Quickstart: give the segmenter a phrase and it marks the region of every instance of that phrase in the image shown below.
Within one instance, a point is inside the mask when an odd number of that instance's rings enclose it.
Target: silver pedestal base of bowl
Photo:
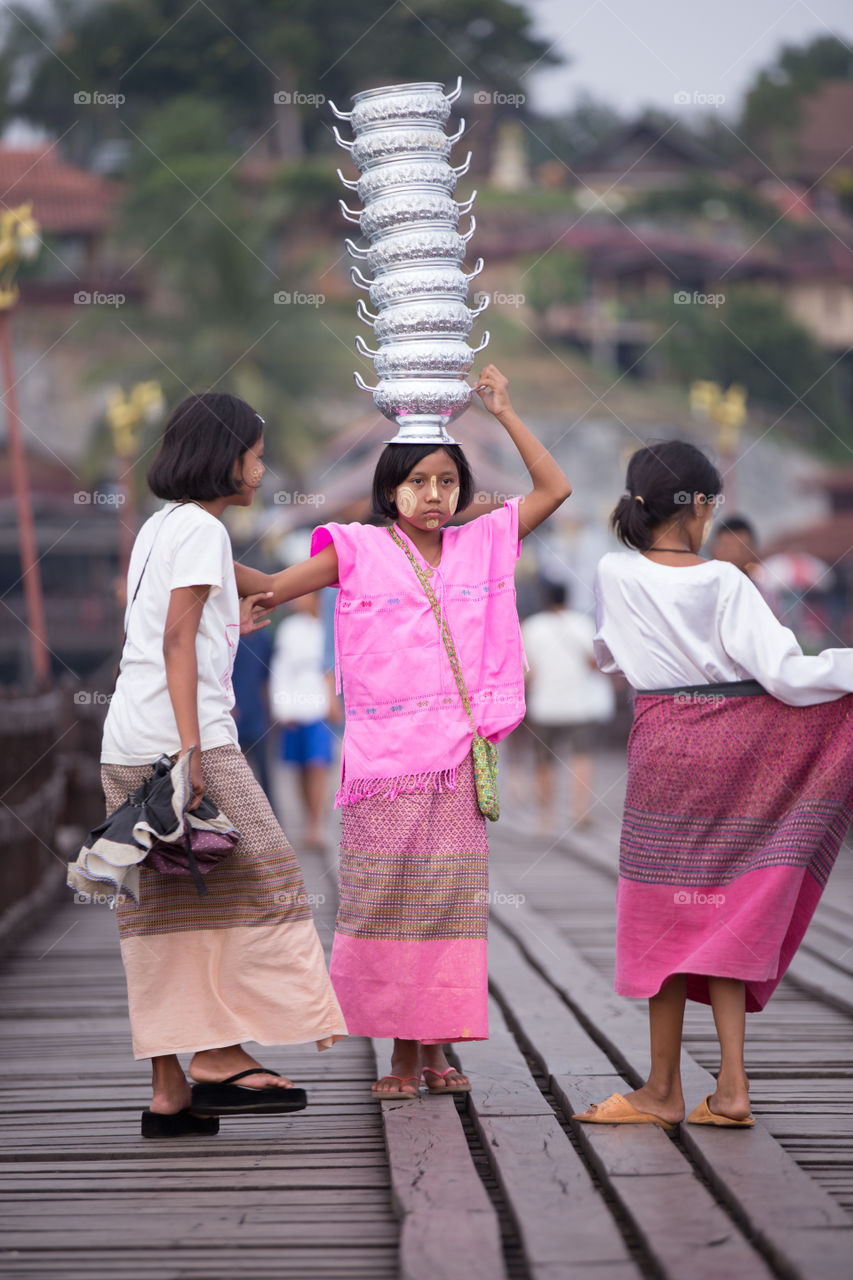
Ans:
[[[445,424],[441,419],[431,415],[409,415],[402,422],[398,419],[399,430],[394,437],[383,442],[387,444],[431,444],[438,448],[446,444],[454,445],[458,443],[446,430]]]

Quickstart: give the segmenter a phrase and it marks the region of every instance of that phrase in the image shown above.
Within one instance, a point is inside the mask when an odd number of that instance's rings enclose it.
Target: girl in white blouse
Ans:
[[[683,1017],[686,997],[711,1004],[722,1050],[716,1091],[695,1107],[687,1122],[743,1127],[753,1124],[744,1061],[745,1010],[762,1009],[787,967],[808,925],[853,811],[853,716],[853,649],[839,648],[804,656],[793,634],[776,619],[757,589],[734,565],[700,557],[723,485],[714,465],[691,444],[672,440],[639,450],[630,460],[625,491],[612,516],[612,526],[629,551],[605,555],[598,568],[596,658],[603,672],[622,672],[636,690],[635,717],[628,748],[628,782],[622,832],[617,910],[616,992],[650,999],[651,1069],[648,1081],[632,1093],[614,1095],[575,1118],[596,1123],[657,1123],[669,1128],[685,1116],[679,1069]]]

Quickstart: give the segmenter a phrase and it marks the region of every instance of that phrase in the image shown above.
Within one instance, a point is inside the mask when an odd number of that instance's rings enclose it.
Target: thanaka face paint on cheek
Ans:
[[[458,505],[460,489],[458,485],[450,492],[448,505],[451,516],[455,513]]]
[[[413,515],[417,507],[417,499],[413,490],[408,486],[404,484],[398,487],[395,497],[396,503],[398,510],[404,517],[409,518]]]

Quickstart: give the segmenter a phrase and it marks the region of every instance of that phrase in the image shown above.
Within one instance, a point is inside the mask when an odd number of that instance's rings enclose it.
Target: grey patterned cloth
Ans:
[[[109,886],[113,900],[126,894],[139,906],[139,864],[143,864],[163,874],[191,877],[200,897],[208,892],[203,877],[233,850],[241,834],[205,794],[195,810],[186,809],[192,795],[189,773],[193,748],[175,762],[164,753],[151,767],[152,773],[108,818],[88,835],[75,860],[69,863],[67,885],[87,900]]]

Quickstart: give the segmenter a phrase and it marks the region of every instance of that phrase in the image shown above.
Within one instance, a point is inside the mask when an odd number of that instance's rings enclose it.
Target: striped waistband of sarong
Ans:
[[[711,695],[722,697],[740,697],[767,696],[767,692],[757,680],[748,679],[739,681],[698,684],[666,688],[634,690],[635,696],[686,696],[697,697]]]

